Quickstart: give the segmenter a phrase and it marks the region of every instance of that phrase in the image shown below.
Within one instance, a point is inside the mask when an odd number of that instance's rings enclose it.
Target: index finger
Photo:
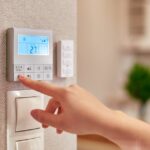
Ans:
[[[49,83],[43,82],[41,80],[41,82],[34,80],[28,78],[21,75],[19,75],[19,77],[18,77],[20,82],[24,84],[26,86],[37,91],[47,95],[50,96],[54,97],[62,95],[63,88],[61,87],[59,87],[55,85]]]

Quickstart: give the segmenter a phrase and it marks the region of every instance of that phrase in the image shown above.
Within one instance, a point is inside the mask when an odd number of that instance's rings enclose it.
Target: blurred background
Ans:
[[[116,110],[121,110],[129,115],[143,120],[149,123],[150,121],[150,50],[150,0],[82,0],[78,0],[78,83],[82,86],[90,91],[108,106]],[[98,136],[93,135],[91,136],[82,136],[78,138],[78,150],[115,150],[119,149],[115,145],[103,138]]]

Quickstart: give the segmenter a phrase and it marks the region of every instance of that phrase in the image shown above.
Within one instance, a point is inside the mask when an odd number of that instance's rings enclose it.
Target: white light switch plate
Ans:
[[[41,150],[42,148],[40,142],[40,138],[35,138],[33,139],[21,141],[16,142],[16,150]]]
[[[15,102],[16,102],[16,131],[24,131],[33,129],[37,129],[41,127],[41,124],[34,119],[33,118],[31,115],[31,110],[36,109],[42,109],[43,102],[42,102],[40,97],[38,96],[34,97],[29,97],[21,98],[17,98]]]
[[[31,147],[27,150],[35,150],[35,146],[33,149],[32,143],[36,143],[36,141],[37,139],[40,146],[41,147],[40,150],[44,150],[44,132],[40,124],[35,121],[30,115],[30,110],[37,108],[43,109],[44,103],[44,95],[40,93],[33,90],[23,90],[19,91],[8,91],[7,94],[7,150],[21,150],[16,148],[19,147],[20,143],[20,141],[23,141],[23,143],[28,143],[28,147]],[[32,139],[36,139],[36,140],[34,140]]]

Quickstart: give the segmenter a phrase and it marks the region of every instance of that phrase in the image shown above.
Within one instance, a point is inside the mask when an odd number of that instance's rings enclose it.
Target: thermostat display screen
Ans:
[[[47,36],[31,35],[27,35],[19,34],[18,37],[18,54],[21,55],[49,55],[49,37]]]

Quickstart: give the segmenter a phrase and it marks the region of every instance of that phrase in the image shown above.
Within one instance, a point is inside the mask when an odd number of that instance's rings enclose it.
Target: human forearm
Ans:
[[[109,120],[105,121],[105,125],[103,128],[99,128],[97,132],[101,135],[107,138],[115,143],[123,150],[149,150],[150,148],[149,140],[150,138],[150,126],[147,124],[143,122],[136,119],[132,118],[121,112],[112,111],[112,113],[108,116],[110,116]],[[101,121],[99,121],[100,125],[102,125]]]
[[[111,110],[105,106],[94,96],[84,89],[76,85],[72,85],[68,87],[61,87],[43,82],[40,82],[29,79],[22,76],[19,76],[20,81],[25,85],[33,89],[43,93],[49,96],[54,97],[50,100],[46,110],[33,110],[31,114],[38,121],[47,126],[52,126],[61,131],[65,131],[77,134],[98,134],[103,136],[114,142],[124,150],[150,150],[149,138],[150,140],[150,126],[147,124],[138,120],[131,118],[123,113],[119,113],[115,111]],[[60,110],[60,113],[55,114],[56,110]]]

